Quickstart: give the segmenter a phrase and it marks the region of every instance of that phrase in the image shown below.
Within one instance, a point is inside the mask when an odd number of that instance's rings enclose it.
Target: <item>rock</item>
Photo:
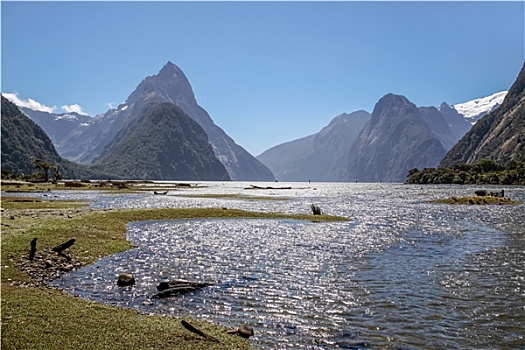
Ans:
[[[254,335],[254,331],[252,327],[248,325],[241,325],[238,329],[238,335],[246,339]]]
[[[476,190],[475,193],[478,196],[486,196],[487,194],[486,190]]]
[[[135,284],[135,279],[133,275],[131,274],[125,273],[121,273],[123,274],[120,274],[117,281],[117,285],[120,286],[130,286]]]
[[[244,324],[240,326],[235,330],[232,330],[226,332],[229,334],[234,334],[246,339],[254,335],[254,331],[252,327],[246,324]]]

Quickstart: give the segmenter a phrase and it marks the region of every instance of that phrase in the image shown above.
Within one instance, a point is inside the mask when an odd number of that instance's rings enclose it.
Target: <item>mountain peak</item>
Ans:
[[[168,61],[159,72],[157,76],[158,77],[162,79],[170,79],[174,78],[176,79],[178,75],[183,74],[181,69],[176,65],[170,61]]]
[[[473,124],[482,117],[492,111],[499,107],[503,101],[508,91],[502,91],[486,97],[475,99],[464,103],[456,104],[452,106],[454,108],[461,114],[466,118],[471,119]]]

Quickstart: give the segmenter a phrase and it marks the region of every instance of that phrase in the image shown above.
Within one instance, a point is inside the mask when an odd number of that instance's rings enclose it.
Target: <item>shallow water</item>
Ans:
[[[428,199],[471,195],[477,187],[461,186],[412,186],[396,184],[279,183],[278,186],[292,186],[292,190],[245,190],[249,183],[205,183],[206,188],[194,188],[172,191],[166,197],[151,194],[95,195],[95,208],[222,207],[293,213],[309,213],[311,204],[318,204],[325,213],[349,217],[351,221],[340,223],[316,223],[288,220],[192,220],[133,223],[128,225],[128,238],[138,248],[105,258],[93,265],[63,276],[54,283],[70,293],[108,304],[132,307],[143,312],[194,316],[234,327],[245,321],[255,328],[254,345],[269,349],[343,349],[366,348],[407,349],[525,349],[525,206],[453,206],[427,203]],[[216,282],[214,286],[180,297],[150,299],[160,281],[169,278]],[[193,193],[234,194],[287,197],[289,200],[261,201],[254,200],[191,198],[178,196]],[[138,281],[132,288],[118,288],[115,282],[120,272],[132,272]],[[525,201],[525,189],[521,187],[504,188],[507,196]]]

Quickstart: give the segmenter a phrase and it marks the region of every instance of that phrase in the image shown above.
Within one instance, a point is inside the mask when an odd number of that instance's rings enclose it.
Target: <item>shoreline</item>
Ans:
[[[108,347],[118,349],[136,349],[168,347],[182,350],[199,348],[253,350],[252,341],[227,333],[232,330],[222,325],[196,319],[183,317],[219,341],[215,343],[187,331],[180,322],[184,318],[168,316],[150,316],[131,309],[103,305],[73,296],[47,283],[59,274],[91,264],[104,256],[134,248],[126,238],[126,223],[138,221],[201,218],[290,218],[315,221],[349,220],[341,217],[252,212],[226,208],[128,209],[94,209],[86,206],[78,208],[78,202],[49,201],[8,203],[5,195],[2,201],[2,349],[36,348],[97,349]],[[66,252],[73,259],[66,264],[59,264],[51,269],[56,262],[50,249],[74,237],[77,241]],[[41,267],[37,268],[27,259],[32,238],[37,238],[36,260]],[[131,339],[123,342],[122,338],[115,339],[115,334],[130,333],[141,334],[140,339]],[[85,314],[85,309],[98,311],[96,317],[89,316],[89,321],[77,315]],[[122,315],[127,325],[111,322],[115,315]],[[66,207],[45,208],[49,202],[55,202]]]

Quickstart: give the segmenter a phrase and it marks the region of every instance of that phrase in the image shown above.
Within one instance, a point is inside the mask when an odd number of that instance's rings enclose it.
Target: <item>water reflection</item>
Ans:
[[[133,307],[144,312],[176,315],[187,314],[232,326],[245,322],[252,324],[256,331],[253,344],[270,349],[404,348],[411,349],[519,348],[525,344],[524,218],[523,207],[476,207],[427,204],[427,199],[469,194],[473,188],[457,186],[424,187],[376,184],[316,184],[315,188],[275,191],[275,195],[290,197],[288,201],[256,201],[144,195],[130,195],[126,197],[105,197],[95,203],[94,207],[150,207],[215,206],[265,211],[308,212],[310,203],[318,203],[326,213],[348,216],[352,221],[344,223],[315,223],[279,220],[195,220],[134,223],[128,226],[128,237],[138,248],[101,260],[96,264],[65,276],[56,283],[71,293],[109,304]],[[166,299],[150,299],[158,282],[169,277],[217,283],[199,292]],[[211,193],[242,193],[243,184],[229,183],[224,185],[214,184],[205,190]],[[134,273],[138,283],[132,288],[117,288],[115,281],[120,272]],[[524,189],[515,188],[504,191],[515,198],[524,198]],[[267,196],[273,194],[261,191],[250,194]],[[200,191],[189,188],[186,193]]]

